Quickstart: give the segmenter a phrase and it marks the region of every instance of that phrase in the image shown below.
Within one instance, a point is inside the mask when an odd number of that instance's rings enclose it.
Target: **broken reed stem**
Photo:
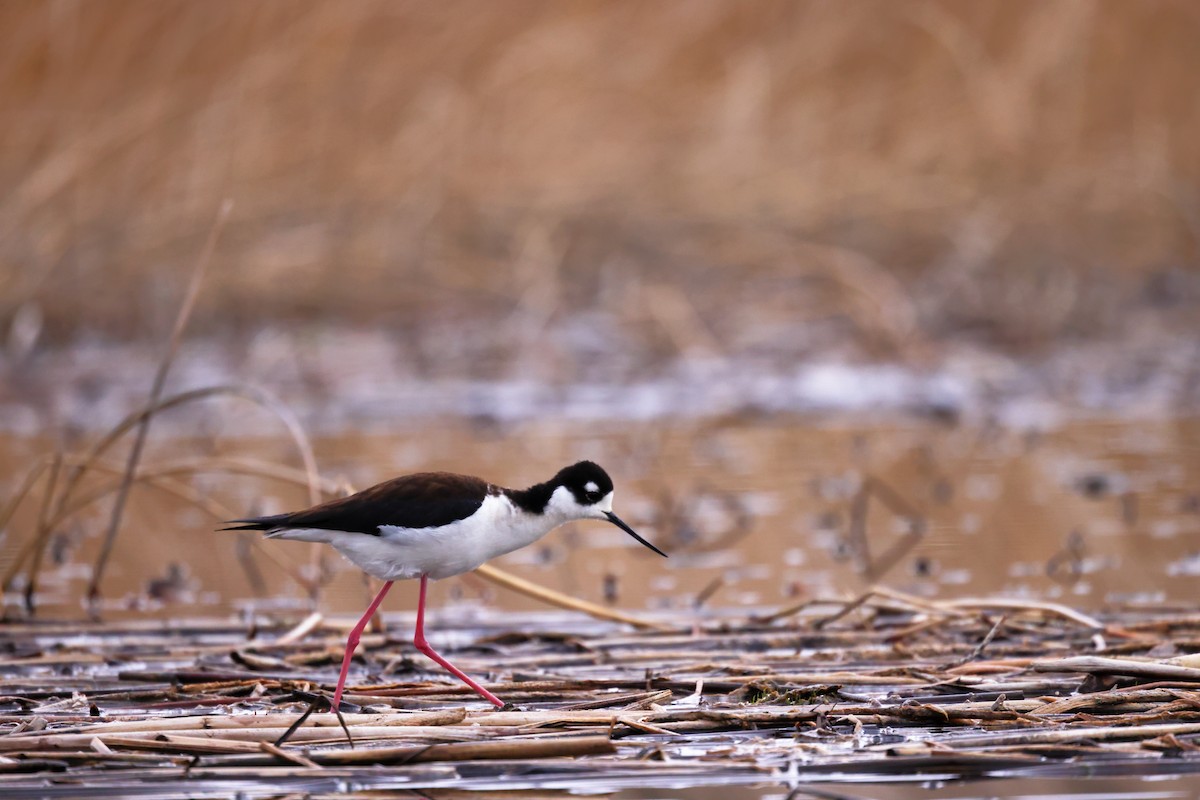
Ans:
[[[167,376],[181,341],[183,332],[189,320],[201,287],[217,241],[232,208],[232,201],[226,200],[219,209],[207,240],[194,268],[191,279],[175,321],[166,350],[159,364],[149,396],[149,405],[154,406],[161,396]],[[147,415],[140,423],[127,461],[125,473],[117,492],[109,525],[103,540],[100,553],[95,564],[87,592],[87,601],[94,615],[101,584],[111,551],[118,532],[135,471],[148,437],[151,415]]]
[[[200,731],[210,731],[217,735],[225,735],[220,732],[270,729],[275,731],[292,724],[307,722],[311,728],[321,728],[333,735],[340,726],[337,715],[330,713],[273,712],[268,714],[221,716],[213,715],[88,722],[70,727],[73,735],[94,735],[102,732],[155,735],[162,733],[187,733],[198,736]],[[390,713],[384,715],[363,713],[342,715],[350,727],[365,726],[388,728],[402,727],[415,729],[459,724],[468,717],[464,707],[440,710]],[[13,733],[3,739],[20,737],[37,739],[66,735],[50,730],[26,733]]]
[[[31,492],[38,480],[56,458],[57,454],[53,456],[44,456],[29,470],[11,499],[0,513],[0,531],[8,528],[9,523],[24,500]],[[4,593],[11,589],[11,583],[33,551],[39,539],[35,536],[28,539],[12,562],[0,585]]]
[[[273,746],[280,747],[285,744],[315,711],[324,698],[318,697],[313,700],[308,709],[304,712],[274,741]],[[343,730],[346,726],[346,722],[345,717],[339,715],[339,722]],[[352,741],[348,734],[347,735],[347,740]]]
[[[324,620],[323,613],[315,611],[311,613],[303,620],[289,631],[274,640],[273,646],[282,646],[291,644],[301,641],[320,625]]]
[[[981,657],[983,652],[994,639],[1000,629],[1006,620],[1006,617],[1000,616],[996,621],[978,645],[967,655],[948,664],[946,669],[953,669],[964,665]]]
[[[263,751],[284,760],[290,761],[300,766],[319,770],[320,766],[301,754],[285,750],[280,746],[265,741],[259,743],[259,748]]]
[[[875,605],[871,602],[877,598],[891,601],[908,610],[915,610],[936,615],[940,617],[964,617],[967,612],[945,606],[937,601],[924,599],[881,585],[875,585],[850,600],[825,600],[817,598],[810,598],[784,607],[770,614],[757,618],[760,623],[770,624],[815,606],[838,605],[838,611],[813,621],[813,627],[821,628],[844,617],[859,607]]]
[[[271,479],[307,488],[313,484],[305,471],[254,459],[210,456],[171,462],[157,463],[137,468],[134,480],[148,480],[153,478],[206,473],[237,474]],[[123,467],[99,460],[87,461],[87,468],[112,473],[123,473]],[[315,484],[319,493],[318,498],[336,493],[337,483],[318,477]],[[64,464],[75,466],[83,464],[83,460],[77,457],[64,458]]]
[[[856,609],[870,604],[873,598],[886,598],[909,607],[941,616],[960,617],[972,610],[992,609],[1019,612],[1036,612],[1058,616],[1076,623],[1095,632],[1120,632],[1108,628],[1094,617],[1064,605],[1051,602],[1004,598],[963,598],[947,600],[926,600],[883,586],[874,586],[849,601],[841,601],[839,611],[813,622],[814,626],[820,628],[844,617]],[[769,624],[793,615],[805,609],[822,603],[810,598],[784,607],[758,619],[762,622]]]
[[[956,609],[993,609],[1017,611],[1035,611],[1056,615],[1074,622],[1095,632],[1104,632],[1107,626],[1096,618],[1061,604],[1042,601],[999,598],[960,598],[936,602],[939,606]]]
[[[63,461],[62,453],[58,451],[52,459],[44,497],[39,513],[35,536],[39,540],[47,536],[50,529],[48,522],[52,501],[57,487]],[[30,580],[25,587],[24,600],[26,611],[31,612],[34,606],[33,594],[36,584]],[[30,572],[38,572],[46,548],[35,549]]]
[[[201,494],[186,484],[170,479],[174,475],[193,475],[204,472],[242,474],[275,479],[309,487],[311,483],[304,472],[266,463],[249,460],[221,458],[202,458],[198,459],[141,467],[135,472],[134,483],[143,482],[169,492],[200,508],[218,521],[225,521],[235,514],[231,509]],[[54,527],[115,491],[121,482],[115,481],[84,496],[68,507],[62,509],[50,520],[49,527]],[[92,470],[123,474],[123,468],[102,461],[90,460],[86,466]],[[333,482],[318,480],[318,490],[332,494]],[[67,459],[66,463],[81,463],[80,459]]]
[[[322,751],[309,754],[316,762],[327,765],[348,765],[358,763],[409,763],[445,761],[504,760],[539,760],[544,758],[577,757],[615,754],[616,750],[609,736],[580,736],[571,738],[559,737],[540,739],[448,743],[425,746],[410,745],[349,751]]]
[[[173,474],[192,474],[202,471],[208,460],[201,459],[195,462],[138,469],[133,482],[146,484],[193,505],[216,521],[227,520],[236,515],[232,510],[186,484],[166,476]],[[68,519],[103,499],[117,489],[119,482],[114,481],[80,497],[68,507],[60,509],[48,523],[39,526],[40,536],[29,541],[31,545],[42,544],[34,550],[35,559],[30,568],[26,591],[27,603],[32,611],[32,599],[27,597],[37,585],[36,578],[49,533]],[[253,537],[253,547],[272,563],[282,574],[286,574],[295,584],[311,594],[317,588],[315,583],[262,548],[258,537]],[[87,465],[90,470],[119,473],[123,468],[101,461],[90,460]],[[258,472],[247,463],[240,471],[244,474],[256,474],[267,477],[279,477],[278,472],[268,469]],[[308,482],[303,473],[296,470],[295,482],[303,485]]]
[[[66,733],[42,737],[0,737],[0,753],[18,752],[26,749],[69,750],[90,746],[91,741],[98,740],[108,746],[157,748],[177,739],[200,743],[253,743],[250,749],[257,749],[257,742],[267,741],[282,747],[278,741],[287,735],[285,742],[326,743],[346,743],[346,734],[341,726],[285,728],[281,725],[274,727],[214,730],[199,729],[181,733],[170,731],[121,733],[101,731],[78,734]],[[358,740],[387,741],[423,739],[432,741],[457,742],[484,738],[488,733],[485,729],[462,726],[394,726],[364,725],[351,728]]]
[[[1154,678],[1164,680],[1174,680],[1200,683],[1200,668],[1181,666],[1176,664],[1092,656],[1078,656],[1058,660],[1034,662],[1031,666],[1035,671],[1046,672],[1076,672],[1105,675],[1115,675],[1142,678]]]
[[[172,471],[148,468],[138,470],[133,477],[133,483],[144,483],[171,494],[199,508],[219,520],[227,519],[231,512],[225,506],[203,495],[188,485],[168,477]],[[123,481],[117,480],[100,486],[78,498],[74,503],[58,511],[47,526],[52,529],[116,491]],[[88,466],[93,470],[112,473],[123,474],[123,468],[103,462],[93,462]]]
[[[494,583],[545,603],[565,609],[581,612],[595,618],[628,624],[640,629],[647,629],[668,632],[675,630],[673,627],[640,618],[623,612],[611,609],[561,593],[519,577],[485,563],[474,571],[479,576]]]
[[[215,397],[224,396],[246,400],[274,414],[284,426],[295,444],[304,463],[306,474],[310,476],[310,487],[320,487],[315,464],[315,455],[307,435],[292,412],[271,394],[256,387],[237,384],[224,384],[184,391],[143,407],[127,416],[109,431],[87,452],[68,478],[64,496],[69,496],[87,471],[91,461],[99,458],[123,436],[147,418],[172,408]],[[314,495],[314,489],[310,488],[310,500]]]

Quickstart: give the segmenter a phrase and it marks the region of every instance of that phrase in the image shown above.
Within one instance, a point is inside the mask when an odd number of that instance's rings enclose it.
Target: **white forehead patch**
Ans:
[[[588,492],[594,492],[598,491],[598,485],[594,481],[590,481],[585,484],[585,490]]]

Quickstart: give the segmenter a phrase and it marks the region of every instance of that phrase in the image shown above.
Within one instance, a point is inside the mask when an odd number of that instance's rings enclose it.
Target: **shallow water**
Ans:
[[[423,796],[437,800],[483,800],[563,800],[580,797],[601,797],[613,800],[925,800],[985,800],[1000,798],[1023,800],[1182,800],[1200,796],[1200,776],[1192,774],[1108,775],[1032,778],[1000,778],[975,781],[914,779],[881,783],[865,780],[803,784],[765,783],[755,778],[753,783],[723,782],[706,775],[707,787],[689,787],[686,775],[681,774],[663,786],[649,786],[645,775],[606,778],[593,774],[544,782],[532,779],[525,781],[508,776],[503,780],[463,778],[456,770],[443,768],[444,781],[429,781],[439,788],[403,789],[404,781],[391,781],[384,775],[350,779],[336,774],[324,779],[233,783],[225,781],[148,782],[137,786],[121,785],[120,796],[162,800],[229,797],[264,798],[283,796],[283,792],[299,792],[312,800],[328,797],[407,798]],[[115,796],[111,786],[72,786],[68,780],[65,786],[16,788],[6,795],[14,800],[54,797],[98,798]]]
[[[538,544],[495,561],[497,566],[573,595],[626,608],[687,613],[696,606],[773,607],[803,599],[852,594],[876,581],[913,593],[939,597],[992,594],[1056,599],[1087,608],[1114,602],[1168,603],[1190,599],[1200,567],[1200,420],[1083,419],[1038,432],[915,418],[854,424],[810,417],[769,418],[743,417],[677,424],[624,422],[433,423],[388,434],[339,435],[315,442],[321,473],[358,489],[396,474],[431,468],[475,472],[501,484],[522,485],[544,479],[564,463],[587,457],[606,465],[617,483],[616,510],[634,527],[672,554],[664,562],[614,528],[594,523],[567,525]],[[290,574],[325,576],[322,609],[351,612],[363,606],[366,590],[358,571],[335,555],[298,542],[264,542],[253,535],[212,532],[216,518],[168,493],[141,486],[135,490],[103,587],[109,613],[169,613],[184,607],[210,613],[242,607],[308,607],[309,599]],[[105,500],[55,529],[47,550],[38,600],[48,614],[77,614],[107,515]],[[304,490],[270,480],[216,472],[181,477],[232,516],[287,510],[307,503]],[[238,457],[296,465],[295,449],[281,437],[220,436],[214,422],[211,435],[201,439],[151,439],[144,466],[209,457]],[[432,598],[438,607],[478,602],[523,609],[538,606],[470,575],[434,584]],[[12,436],[0,439],[0,484],[10,493],[46,442]],[[6,570],[35,525],[40,499],[34,494],[5,531],[0,563]],[[392,609],[412,608],[415,593],[399,591],[388,598]]]
[[[908,800],[919,798],[934,800],[984,800],[1001,797],[1028,800],[1168,800],[1196,797],[1200,792],[1200,777],[1189,775],[1165,775],[1149,780],[1143,777],[1104,777],[1088,779],[1072,778],[1025,778],[973,781],[943,781],[878,784],[816,784],[791,790],[779,787],[751,786],[729,786],[718,789],[624,790],[610,796],[617,800],[790,800]]]

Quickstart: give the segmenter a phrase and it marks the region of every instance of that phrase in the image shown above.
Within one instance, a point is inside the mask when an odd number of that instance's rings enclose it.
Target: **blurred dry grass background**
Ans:
[[[196,318],[199,328],[319,319],[411,329],[438,321],[483,320],[503,342],[535,338],[549,319],[591,308],[614,313],[631,341],[647,352],[679,347],[748,350],[790,332],[761,322],[846,316],[867,352],[888,355],[963,332],[1002,347],[1036,345],[1064,336],[1120,335],[1131,303],[1196,312],[1200,236],[1200,8],[1188,0],[1016,2],[577,2],[188,2],[63,0],[0,5],[0,324],[32,316],[52,342],[84,334],[131,338],[167,328],[187,269],[222,197],[237,203]]]

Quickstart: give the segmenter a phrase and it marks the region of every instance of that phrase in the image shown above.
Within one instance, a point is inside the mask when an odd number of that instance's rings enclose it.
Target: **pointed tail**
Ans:
[[[217,531],[269,531],[281,527],[286,526],[291,514],[286,513],[275,515],[231,520],[227,521],[228,527],[218,528]]]

